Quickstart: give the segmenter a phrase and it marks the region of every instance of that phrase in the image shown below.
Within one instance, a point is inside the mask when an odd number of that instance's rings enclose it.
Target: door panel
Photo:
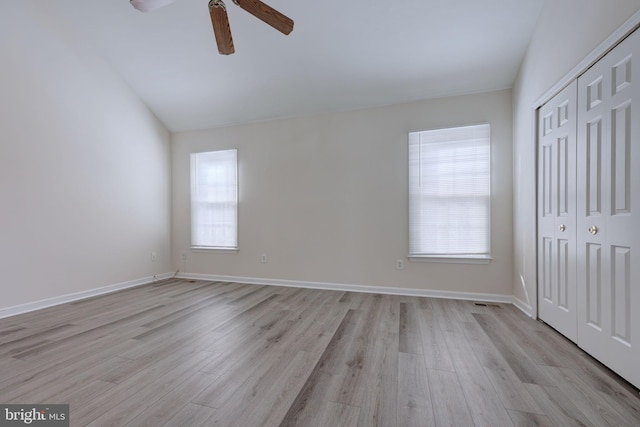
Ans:
[[[541,266],[542,270],[540,276],[542,278],[543,298],[546,303],[553,304],[553,271],[552,267],[553,263],[552,259],[553,255],[552,247],[553,243],[553,238],[543,237],[541,247],[542,252],[541,256],[542,262]]]
[[[614,109],[612,116],[612,174],[612,215],[627,214],[631,213],[629,204],[630,200],[630,156],[626,155],[631,151],[631,101],[621,106]]]
[[[576,221],[576,201],[575,197],[576,179],[576,127],[577,83],[573,82],[539,110],[540,123],[539,160],[538,238],[539,268],[539,287],[542,297],[539,301],[539,314],[540,318],[575,342],[577,338],[575,241]]]
[[[569,295],[570,291],[569,287],[570,279],[570,270],[572,267],[570,261],[570,242],[565,239],[558,239],[557,256],[558,282],[558,287],[557,304],[558,308],[568,312],[570,308],[569,299]]]
[[[586,176],[587,198],[585,203],[587,216],[591,217],[600,215],[602,210],[601,205],[602,198],[601,193],[603,187],[602,182],[602,117],[598,116],[594,120],[587,124],[586,147],[587,151],[586,156],[587,160],[588,158]]]
[[[636,31],[597,63],[578,79],[577,209],[577,281],[578,345],[632,383],[640,388],[640,260],[640,121],[640,32]]]
[[[630,333],[631,329],[631,312],[631,285],[630,276],[631,266],[630,261],[631,250],[627,247],[612,246],[612,304],[613,336],[619,341],[627,346],[631,345]]]
[[[602,254],[601,245],[593,243],[587,243],[586,271],[588,272],[585,283],[586,289],[586,306],[587,310],[586,317],[587,325],[601,332],[602,322]]]

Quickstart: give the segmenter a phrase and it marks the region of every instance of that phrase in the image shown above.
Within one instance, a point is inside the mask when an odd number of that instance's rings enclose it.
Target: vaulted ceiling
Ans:
[[[117,72],[170,130],[181,131],[278,118],[348,110],[511,87],[533,31],[544,0],[323,0],[268,0],[264,1],[294,20],[296,25],[290,36],[284,36],[235,5],[230,0],[226,2],[236,53],[226,56],[218,54],[209,16],[207,0],[180,0],[149,13],[142,13],[134,9],[127,0],[54,0],[57,5],[57,19],[64,20],[76,37],[80,37]]]

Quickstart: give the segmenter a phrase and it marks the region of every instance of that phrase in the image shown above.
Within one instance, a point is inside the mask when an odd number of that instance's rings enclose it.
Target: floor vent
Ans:
[[[492,303],[488,303],[474,302],[474,305],[484,307],[488,307],[501,308],[501,305]]]

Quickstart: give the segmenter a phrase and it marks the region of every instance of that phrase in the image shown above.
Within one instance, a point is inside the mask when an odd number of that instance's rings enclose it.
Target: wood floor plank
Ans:
[[[30,367],[29,363],[25,361],[11,357],[0,357],[0,387],[2,382],[16,375],[16,373],[26,370]]]
[[[433,308],[433,298],[423,297],[414,297],[418,304],[419,308],[428,310],[432,310]]]
[[[178,413],[163,425],[166,427],[182,427],[187,426],[192,427],[207,426],[211,426],[209,419],[215,415],[216,410],[208,407],[189,403],[182,408]]]
[[[110,336],[104,336],[90,343],[89,348],[79,347],[76,353],[68,358],[65,351],[60,357],[52,357],[40,363],[29,363],[29,368],[0,383],[0,401],[6,402],[23,401],[26,397],[38,398],[34,401],[39,401],[43,395],[54,395],[82,384],[86,380],[98,379],[100,366],[107,364],[109,360],[128,344],[126,339],[120,340]]]
[[[382,295],[373,296],[367,301],[360,299],[357,310],[351,310],[347,312],[302,390],[286,415],[283,424],[290,425],[303,424],[319,416],[320,407],[315,402],[326,400],[358,407],[363,400],[366,375],[364,374],[373,361],[371,356],[367,355],[369,348],[373,345],[375,336],[375,326],[388,313],[384,308]]]
[[[457,374],[452,372],[427,369],[427,377],[431,392],[435,424],[437,426],[473,426],[474,423],[461,386]]]
[[[168,420],[173,418],[178,412],[211,383],[217,376],[198,371],[192,374],[186,380],[170,393],[168,393],[135,417],[126,424],[127,427],[154,427],[162,425]]]
[[[465,300],[455,300],[448,304],[454,309],[461,324],[468,322],[472,322],[475,320],[473,316],[474,314],[478,314],[489,313],[490,309],[486,306],[482,305],[482,306],[475,304],[484,304],[482,303],[477,303],[473,301]]]
[[[555,378],[557,387],[576,407],[589,421],[595,425],[629,426],[640,425],[639,420],[635,419],[628,414],[620,413],[592,389],[585,384],[578,375],[568,368],[546,367],[542,367],[551,376]]]
[[[619,393],[617,394],[608,394],[600,391],[596,391],[597,396],[598,395],[627,420],[631,420],[631,425],[640,425],[640,404],[638,403],[639,395],[629,397],[626,393],[624,394]]]
[[[149,328],[153,330],[161,326],[174,323],[182,319],[186,318],[200,310],[220,303],[220,296],[213,294],[193,304],[187,302],[182,308],[177,308],[175,304],[165,309],[165,306],[157,307],[163,311],[163,314],[154,316],[152,320],[141,324],[141,326]]]
[[[380,323],[377,328],[380,333],[396,333],[399,329],[399,311],[400,297],[393,295],[384,295],[382,302],[382,309],[380,318]],[[415,300],[420,298],[411,297]]]
[[[462,332],[461,325],[465,320],[463,316],[462,318],[458,312],[458,308],[448,300],[442,299],[434,299],[432,302],[434,314],[439,320],[438,324],[441,328],[443,332]]]
[[[314,417],[318,417],[321,410],[321,403],[324,397],[324,391],[328,386],[333,376],[331,371],[335,371],[334,360],[342,345],[350,340],[353,334],[355,322],[354,317],[356,312],[350,308],[346,313],[327,347],[323,353],[287,412],[284,417],[281,424],[284,427],[288,426],[303,425]]]
[[[421,334],[423,346],[423,352],[427,369],[444,370],[453,372],[454,370],[452,359],[447,346],[443,330],[446,328],[440,323],[443,319],[439,319],[434,310],[421,310],[422,317],[421,326]]]
[[[570,426],[588,426],[595,427],[573,404],[557,387],[543,386],[535,384],[525,384],[525,386],[544,412],[555,425]]]
[[[123,425],[130,421],[144,411],[146,407],[153,404],[186,380],[188,373],[197,371],[204,363],[209,354],[203,352],[195,353],[181,353],[167,357],[167,359],[152,366],[104,393],[81,408],[76,415],[78,422],[84,425],[95,427],[109,425]]]
[[[7,356],[22,359],[24,360],[23,354],[27,353],[39,348],[44,347],[53,343],[52,341],[43,338],[39,336],[28,336],[6,344],[4,347],[0,349],[0,357]]]
[[[512,410],[508,410],[510,416],[512,420],[515,427],[558,427],[547,416],[543,415],[527,413],[528,412],[520,412]]]
[[[191,401],[194,403],[214,408],[233,407],[232,401],[238,403],[250,400],[252,395],[266,388],[265,381],[274,380],[282,373],[291,362],[292,359],[300,349],[300,336],[291,336],[282,347],[275,346],[273,342],[265,339],[259,339],[244,351],[243,357],[226,370],[213,371],[220,376],[214,380],[211,385]],[[228,415],[223,411],[219,411],[217,415],[224,416]]]
[[[250,363],[259,354],[258,352],[273,347],[286,335],[290,335],[290,325],[287,321],[288,312],[282,311],[277,311],[272,313],[267,312],[251,325],[244,329],[241,334],[227,334],[217,339],[209,348],[215,355],[203,369],[204,372],[215,373],[228,373],[237,365],[248,361]]]
[[[422,354],[423,352],[421,322],[419,310],[415,304],[403,302],[400,303],[399,322],[399,351],[405,353]]]
[[[586,354],[574,344],[550,328],[547,327],[538,333],[545,337],[550,348],[555,352],[564,352],[572,361],[568,368],[580,377],[582,381],[596,392],[620,413],[637,420],[640,426],[640,406],[638,402],[639,395],[638,391],[608,369]]]
[[[27,329],[23,326],[16,325],[9,322],[5,322],[4,326],[0,327],[0,338],[5,339],[9,339],[14,335],[20,333],[21,330]]]
[[[287,300],[284,307],[297,313],[296,320],[292,333],[296,335],[315,336],[319,336],[324,331],[323,324],[329,319],[334,317],[339,312],[346,313],[347,308],[338,308],[337,303],[337,299],[338,293],[331,294],[324,292],[316,292],[306,295],[302,301],[295,301]],[[300,307],[306,307],[302,311]],[[301,305],[293,304],[297,303]]]
[[[70,392],[62,393],[54,397],[50,397],[45,400],[40,400],[43,402],[59,403],[64,404],[69,404],[71,408],[75,409],[83,406],[115,387],[115,384],[97,380],[86,383],[85,387],[80,387]]]
[[[22,350],[14,354],[14,357],[26,360],[31,360],[40,357],[47,357],[54,353],[58,354],[61,348],[73,348],[77,342],[85,342],[93,337],[99,337],[108,334],[118,333],[118,331],[131,329],[136,324],[131,322],[144,317],[151,311],[156,310],[161,307],[155,307],[140,311],[115,320],[109,321],[98,326],[91,327],[75,334],[58,340],[45,342],[38,346],[31,348]]]
[[[104,382],[99,379],[100,373],[109,370],[114,364],[114,358],[110,358],[85,366],[84,370],[80,365],[74,365],[75,369],[69,370],[65,370],[65,374],[61,376],[40,378],[36,381],[29,381],[30,388],[24,389],[17,388],[11,402],[16,403],[22,401],[27,396],[34,401],[39,402],[48,402],[54,400],[66,399],[74,396],[75,392],[99,381]],[[59,403],[67,403],[64,400]]]
[[[481,326],[476,322],[464,322],[462,326],[464,335],[476,354],[476,357],[483,367],[499,372],[505,377],[510,378],[516,381],[520,380],[504,357]]]
[[[347,306],[330,302],[326,302],[316,317],[316,321],[303,333],[306,338],[306,342],[303,346],[303,350],[311,352],[323,353],[333,338],[346,314],[349,309]]]
[[[373,295],[369,304],[362,304],[358,310],[359,317],[355,327],[355,339],[343,346],[346,351],[344,360],[336,359],[334,372],[338,374],[334,376],[334,385],[333,392],[327,396],[327,400],[354,406],[361,405],[370,374],[376,362],[374,350],[377,336],[376,325],[380,325],[380,320],[384,312],[383,305],[383,297],[379,295]]]
[[[475,322],[464,322],[462,326],[464,334],[478,361],[482,366],[483,370],[503,404],[505,408],[510,409],[540,414],[541,410],[523,386],[521,379],[516,374],[481,326]],[[473,313],[482,312],[486,314],[488,309],[487,307],[472,307]]]
[[[321,414],[316,425],[318,426],[329,426],[352,427],[356,427],[358,424],[358,418],[360,411],[360,407],[346,405],[338,403],[326,401],[321,411]]]
[[[358,426],[364,426],[379,425],[392,426],[397,424],[398,401],[398,370],[400,352],[398,352],[399,338],[398,333],[383,332],[375,338],[373,344],[371,362],[366,365],[364,376],[363,396],[358,417]]]
[[[501,401],[504,407],[507,409],[536,414],[545,414],[539,406],[527,390],[523,383],[505,374],[505,371],[491,369],[485,367],[484,370],[486,375]]]
[[[458,374],[459,381],[471,413],[475,426],[498,427],[511,427],[513,424],[506,410],[489,381],[486,383],[478,382],[477,378],[464,374]]]
[[[128,339],[126,349],[117,354],[123,358],[134,359],[146,358],[158,353],[162,353],[169,351],[173,348],[180,348],[184,346],[197,347],[197,349],[214,353],[210,348],[220,337],[222,333],[214,331],[204,322],[204,324],[192,325],[192,327],[186,328],[179,333],[164,335],[159,335],[147,341],[134,339],[141,334],[133,335],[131,339]]]
[[[67,323],[59,325],[56,325],[49,328],[42,329],[22,328],[15,333],[8,336],[2,337],[2,341],[0,343],[0,354],[10,352],[11,349],[18,346],[23,342],[28,341],[36,341],[39,339],[49,341],[51,340],[51,336],[57,332],[70,329],[74,327],[74,325]]]
[[[510,426],[512,423],[505,409],[477,357],[476,353],[463,332],[448,332],[444,335],[451,355],[456,373],[474,421],[475,425],[498,426]],[[460,322],[459,326],[461,331],[464,322]]]
[[[233,421],[228,425],[257,426],[280,426],[291,406],[311,374],[321,355],[300,350],[286,367],[277,377],[261,381],[266,388],[263,392],[252,393],[250,402],[245,402],[246,406],[240,410],[238,415],[226,419]]]
[[[414,354],[400,353],[398,360],[398,381],[397,404],[397,427],[434,425],[435,421],[430,389],[428,384],[427,369],[425,365],[424,358]]]
[[[571,366],[574,352],[566,353],[556,346],[547,346],[548,340],[545,336],[539,333],[545,330],[544,325],[523,316],[522,313],[516,313],[508,307],[492,311],[495,318],[498,319],[508,332],[510,339],[517,343],[534,362],[539,365],[565,367]]]
[[[536,364],[520,346],[513,340],[508,339],[507,329],[503,326],[492,316],[480,314],[473,314],[473,316],[480,325],[512,369],[523,383],[530,383],[544,385],[554,385],[553,379],[540,370]]]
[[[182,313],[178,316],[133,338],[140,340],[150,340],[155,338],[169,335],[184,329],[187,324],[192,327],[202,327],[216,323],[229,316],[234,310],[228,306],[224,306],[214,310],[205,310],[201,313],[195,311],[184,314]],[[211,305],[216,304],[215,300]]]
[[[355,309],[359,308],[363,301],[367,300],[367,294],[362,293],[358,292],[344,292],[341,298],[339,299],[339,303],[346,306],[351,309]]]

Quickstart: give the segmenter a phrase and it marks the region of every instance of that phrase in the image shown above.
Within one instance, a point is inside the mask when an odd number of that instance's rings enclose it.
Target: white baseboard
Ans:
[[[49,307],[76,301],[121,290],[151,283],[155,281],[173,277],[174,273],[166,273],[134,280],[106,286],[89,290],[60,296],[19,305],[6,308],[0,308],[0,319],[17,315]]]
[[[532,307],[528,304],[519,299],[514,296],[513,296],[511,301],[514,306],[520,310],[530,318],[534,318],[533,313]]]
[[[369,286],[361,285],[272,279],[187,273],[178,273],[176,278],[215,281],[232,282],[252,284],[304,288],[343,291],[409,296],[453,299],[513,304],[531,318],[531,307],[511,295],[463,292],[392,287]],[[147,284],[172,277],[175,273],[166,273],[158,275],[151,276],[76,293],[64,295],[5,308],[0,308],[0,319],[37,310],[93,297]]]
[[[410,296],[453,299],[500,303],[512,303],[514,298],[510,295],[506,295],[435,290],[428,290],[408,288],[386,287],[331,283],[303,281],[285,280],[245,277],[215,275],[187,273],[178,273],[177,278],[201,280],[244,283],[251,284],[317,289],[345,291]]]

